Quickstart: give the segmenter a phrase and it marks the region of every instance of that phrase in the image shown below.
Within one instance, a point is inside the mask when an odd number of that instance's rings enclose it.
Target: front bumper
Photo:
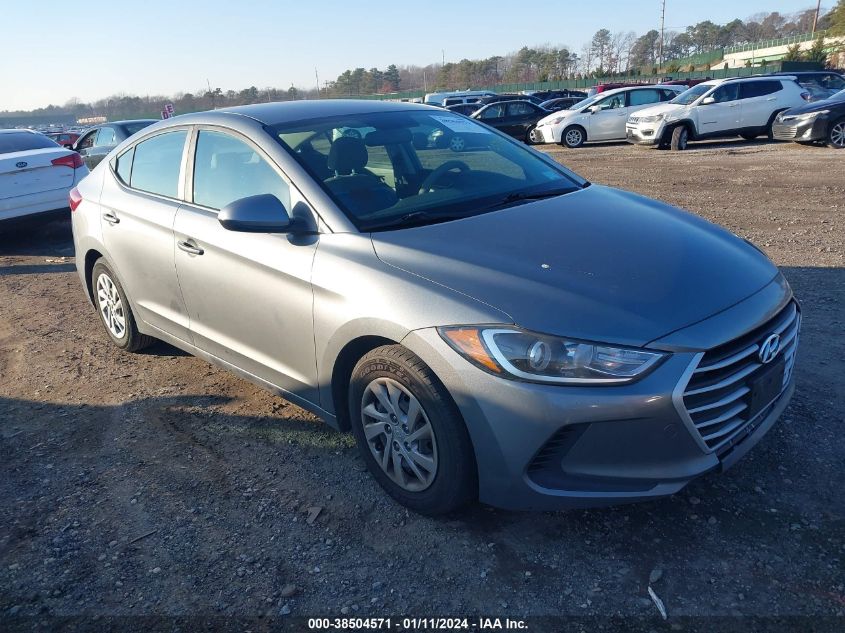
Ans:
[[[535,130],[541,137],[541,143],[556,143],[554,131],[554,127],[550,125],[543,125],[541,126],[537,126]]]
[[[643,125],[636,125],[626,124],[626,140],[631,143],[643,145],[653,145],[658,144],[662,136],[662,128],[658,125],[651,126]]]
[[[674,393],[700,355],[692,351],[677,351],[647,376],[633,384],[608,387],[586,387],[534,384],[499,378],[473,367],[443,342],[433,328],[412,332],[403,342],[432,368],[455,399],[472,438],[478,468],[480,501],[491,505],[514,510],[545,510],[610,505],[651,499],[676,493],[694,479],[712,471],[723,471],[731,466],[766,434],[787,406],[794,389],[794,377],[768,406],[752,419],[730,443],[717,450],[709,449],[672,398]]]
[[[773,138],[777,140],[804,141],[818,141],[825,140],[827,136],[828,120],[826,116],[821,115],[809,120],[801,120],[789,119],[783,120],[779,119],[775,121],[772,127]]]

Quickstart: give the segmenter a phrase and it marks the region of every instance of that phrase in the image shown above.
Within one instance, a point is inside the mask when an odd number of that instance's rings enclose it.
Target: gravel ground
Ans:
[[[627,188],[682,206],[753,240],[781,266],[805,309],[795,397],[781,421],[745,459],[727,474],[707,476],[671,498],[633,506],[555,513],[510,513],[477,506],[449,518],[431,519],[410,514],[382,493],[360,462],[350,435],[337,433],[303,410],[163,343],[137,356],[121,353],[110,344],[79,288],[68,221],[41,221],[6,230],[0,242],[0,625],[31,627],[52,617],[150,615],[183,616],[411,615],[612,616],[659,618],[648,585],[664,601],[670,624],[689,616],[845,616],[843,501],[845,440],[845,281],[842,214],[845,209],[845,152],[787,144],[707,143],[680,154],[619,145],[549,150],[555,158],[596,182]],[[796,620],[795,630],[809,630],[810,620]]]

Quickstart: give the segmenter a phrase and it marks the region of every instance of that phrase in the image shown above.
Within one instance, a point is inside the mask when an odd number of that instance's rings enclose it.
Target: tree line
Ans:
[[[450,90],[510,83],[533,82],[614,75],[652,74],[667,68],[674,72],[678,70],[677,60],[731,46],[807,33],[812,30],[816,10],[810,9],[793,14],[774,12],[756,14],[744,20],[736,19],[721,26],[706,19],[681,31],[666,31],[662,40],[657,29],[638,36],[632,31],[613,32],[602,28],[578,51],[568,46],[524,47],[509,54],[477,60],[463,59],[457,62],[435,63],[424,66],[390,64],[385,68],[348,68],[334,80],[325,82],[320,88],[302,89],[291,86],[286,89],[249,87],[239,91],[211,88],[168,96],[138,96],[118,94],[86,104],[74,98],[60,106],[52,105],[27,112],[2,112],[7,115],[84,117],[98,115],[114,120],[125,118],[157,117],[166,103],[173,103],[177,113],[262,102],[393,93],[403,90]],[[818,20],[817,30],[827,29],[830,34],[845,34],[845,0],[838,0],[837,6]],[[796,49],[791,58],[800,56]]]

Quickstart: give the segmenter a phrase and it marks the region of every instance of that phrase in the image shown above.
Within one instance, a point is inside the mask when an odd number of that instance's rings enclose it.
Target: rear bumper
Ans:
[[[817,141],[826,140],[827,136],[828,118],[822,115],[813,120],[805,121],[777,121],[773,124],[772,129],[773,138],[777,140],[802,141]]]
[[[58,190],[0,200],[0,221],[67,209],[68,205],[68,189]]]

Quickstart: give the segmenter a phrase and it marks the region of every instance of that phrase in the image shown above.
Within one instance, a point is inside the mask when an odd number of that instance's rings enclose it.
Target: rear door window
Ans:
[[[755,81],[742,83],[740,87],[740,99],[745,99],[764,96],[780,91],[782,89],[782,85],[780,81]]]
[[[107,126],[100,128],[96,139],[95,146],[106,146],[115,144],[115,132],[114,128]]]
[[[659,90],[647,89],[635,90],[629,92],[629,106],[635,106],[660,102],[660,94]]]
[[[177,198],[183,152],[187,135],[187,130],[178,130],[157,135],[136,145],[132,162],[130,186],[139,190],[173,198]]]
[[[507,112],[508,116],[522,116],[534,114],[534,110],[532,106],[526,102],[517,102],[508,104],[507,108]]]
[[[123,153],[115,160],[114,167],[115,172],[121,181],[128,186],[130,184],[131,178],[130,180],[134,151],[134,147]]]

